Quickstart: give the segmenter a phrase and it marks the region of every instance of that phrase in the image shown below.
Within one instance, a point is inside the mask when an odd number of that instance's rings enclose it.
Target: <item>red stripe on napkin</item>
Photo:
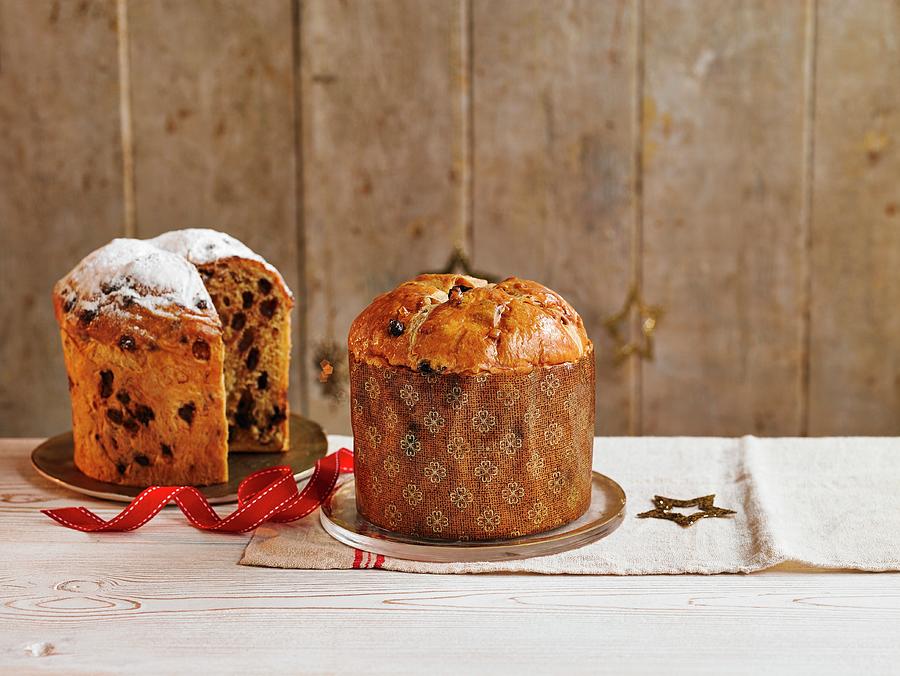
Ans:
[[[228,533],[240,533],[250,531],[266,521],[285,523],[303,518],[318,508],[333,491],[341,473],[353,473],[353,453],[344,448],[317,461],[312,477],[302,490],[298,490],[291,467],[281,465],[255,472],[242,481],[238,489],[238,508],[224,519],[218,516],[204,497],[196,488],[188,486],[168,487],[155,486],[145,489],[118,515],[106,521],[83,507],[42,510],[42,512],[64,526],[86,532],[119,532],[137,529],[149,521],[166,505],[172,502],[176,503],[192,525],[201,530]]]

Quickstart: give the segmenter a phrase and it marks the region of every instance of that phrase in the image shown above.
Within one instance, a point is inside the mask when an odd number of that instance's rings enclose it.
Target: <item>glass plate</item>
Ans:
[[[623,489],[613,480],[596,472],[592,472],[592,499],[590,507],[582,517],[568,524],[547,532],[510,539],[486,541],[455,541],[437,540],[399,534],[375,526],[359,515],[356,509],[354,480],[350,479],[341,485],[324,504],[320,512],[320,519],[324,529],[334,538],[344,544],[373,553],[401,559],[440,563],[487,561],[506,561],[553,554],[577,548],[607,536],[615,530],[624,519],[626,499]]]
[[[228,457],[229,479],[227,483],[197,487],[212,505],[237,502],[237,490],[241,481],[255,471],[277,465],[289,465],[298,481],[311,475],[316,461],[327,453],[327,439],[325,433],[317,423],[295,414],[290,414],[289,425],[291,448],[285,452],[242,452],[230,453]],[[74,491],[97,498],[119,502],[131,502],[144,488],[117,485],[90,478],[75,467],[73,457],[74,452],[72,432],[67,432],[46,440],[32,452],[31,461],[36,471],[50,481]]]

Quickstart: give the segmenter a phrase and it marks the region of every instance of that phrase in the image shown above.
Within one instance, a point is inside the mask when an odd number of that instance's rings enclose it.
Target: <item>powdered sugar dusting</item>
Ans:
[[[282,284],[286,290],[286,285],[278,270],[257,253],[235,238],[225,233],[210,229],[182,229],[165,233],[147,242],[160,248],[183,256],[196,265],[211,263],[224,258],[237,257],[254,260],[263,264]]]
[[[182,256],[166,251],[144,240],[118,238],[88,255],[59,283],[64,287],[78,292],[78,308],[93,311],[116,311],[120,308],[135,304],[157,313],[172,314],[180,308],[187,308],[215,317],[212,301],[196,268]]]

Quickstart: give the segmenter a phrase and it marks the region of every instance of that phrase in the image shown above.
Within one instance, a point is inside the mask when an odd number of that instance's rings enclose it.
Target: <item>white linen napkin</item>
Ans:
[[[754,572],[787,561],[828,568],[873,571],[900,570],[900,438],[757,438],[749,436],[741,438],[641,437],[627,438],[597,437],[594,444],[594,469],[616,480],[627,493],[627,513],[624,523],[608,537],[566,553],[515,561],[438,564],[372,556],[336,542],[321,527],[317,513],[292,524],[266,524],[257,529],[240,563],[246,565],[307,569],[374,568],[425,573],[527,572],[549,574],[654,574]],[[737,510],[735,517],[703,519],[687,529],[666,520],[636,518],[637,513],[653,509],[653,495],[687,500],[713,493],[716,506]],[[352,446],[352,437],[330,436],[330,450]]]

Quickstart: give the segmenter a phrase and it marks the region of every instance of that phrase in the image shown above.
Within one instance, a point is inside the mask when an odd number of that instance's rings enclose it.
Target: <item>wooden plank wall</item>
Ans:
[[[116,5],[107,1],[63,3],[41,0],[30,2],[0,1],[0,289],[0,436],[49,434],[70,428],[67,383],[58,333],[50,301],[50,290],[54,282],[91,250],[122,234],[124,217],[116,20]]]
[[[537,279],[563,294],[581,313],[598,350],[597,422],[605,434],[628,434],[631,396],[629,370],[616,363],[614,346],[603,329],[603,320],[625,299],[632,279],[634,94],[631,85],[635,67],[633,7],[622,3],[549,3],[538,0],[476,0],[473,17],[473,176],[474,180],[473,251],[479,269]]]
[[[739,431],[773,435],[798,433],[800,426],[800,397],[804,242],[802,236],[804,87],[804,5],[780,0],[694,0],[688,3],[658,3],[647,13],[643,33],[644,73],[643,100],[643,279],[645,296],[666,309],[655,360],[643,368],[642,430],[648,434],[732,434]]]
[[[812,293],[810,350],[809,429],[811,434],[833,435],[856,429],[874,435],[896,435],[900,429],[900,288],[900,89],[896,86],[900,63],[900,5],[888,0],[867,1],[864,11],[839,1],[823,0],[819,11],[816,67],[815,158],[811,238]]]
[[[464,25],[463,6],[443,0],[401,0],[343,3],[319,0],[303,3],[300,17],[303,197],[303,225],[306,236],[307,331],[306,338],[310,415],[331,430],[349,430],[349,403],[346,397],[346,337],[350,323],[370,299],[411,276],[441,267],[460,236],[462,219],[464,109],[460,101],[464,85],[462,32]],[[316,379],[322,358],[337,365],[331,381],[323,385]]]
[[[605,434],[899,434],[900,425],[900,265],[900,101],[895,82],[900,62],[900,8],[889,0],[849,4],[831,0],[693,0],[689,2],[553,0],[200,0],[188,3],[171,0],[0,0],[0,419],[0,436],[51,434],[69,425],[65,376],[48,297],[51,284],[88,251],[117,235],[149,236],[174,227],[217,227],[238,236],[278,265],[297,294],[292,403],[337,433],[348,430],[344,341],[350,321],[373,296],[417,272],[441,268],[456,248],[486,273],[534,277],[561,291],[580,310],[598,347],[598,432]],[[633,291],[664,312],[652,336],[653,359],[617,358],[618,344],[605,325]],[[641,313],[633,307],[618,325],[620,338],[644,348]],[[323,385],[316,378],[322,358],[336,364],[335,378]]]

